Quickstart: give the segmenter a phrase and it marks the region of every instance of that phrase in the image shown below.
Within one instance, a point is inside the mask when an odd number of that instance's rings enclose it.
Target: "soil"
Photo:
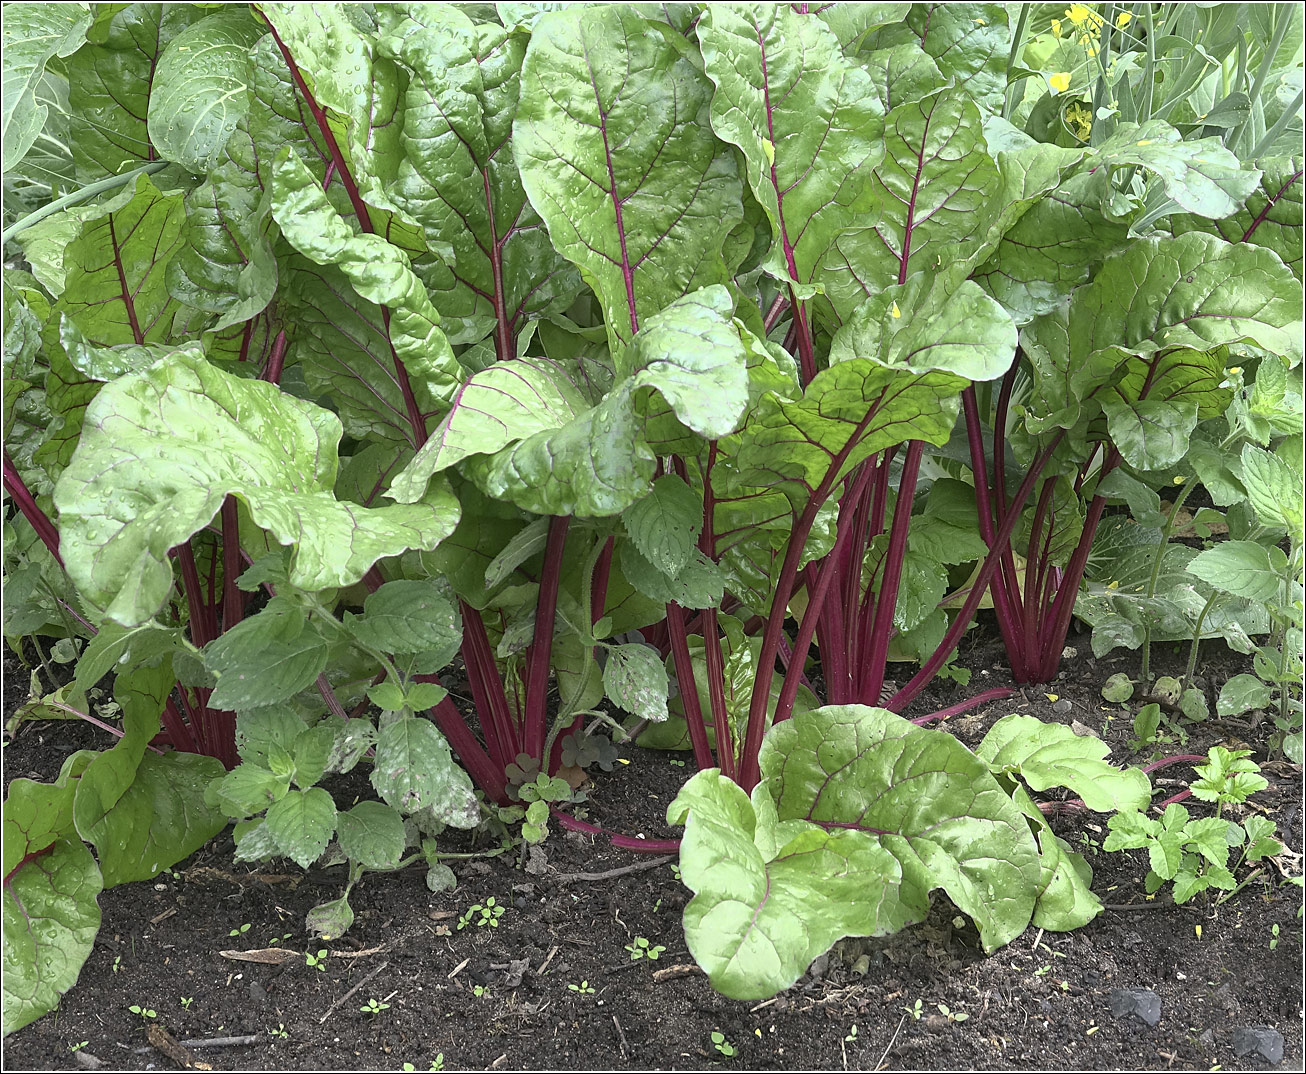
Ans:
[[[675,877],[674,859],[642,857],[556,829],[525,869],[510,855],[454,861],[457,890],[431,895],[421,869],[366,876],[350,897],[358,918],[347,936],[331,944],[306,942],[302,921],[309,907],[340,894],[344,870],[236,865],[227,834],[152,882],[126,885],[102,893],[102,929],[80,979],[57,1009],[4,1041],[6,1069],[167,1069],[194,1062],[220,1069],[472,1069],[1267,1069],[1275,1064],[1257,1051],[1237,1053],[1249,1026],[1281,1033],[1284,1069],[1303,1061],[1301,889],[1281,881],[1302,871],[1301,767],[1265,760],[1269,725],[1212,720],[1183,724],[1187,752],[1202,753],[1210,744],[1251,745],[1271,786],[1254,798],[1254,808],[1275,821],[1288,851],[1221,907],[1200,895],[1184,907],[1144,896],[1145,854],[1100,852],[1106,820],[1089,812],[1056,814],[1057,832],[1086,853],[1107,909],[1087,927],[1063,935],[1032,930],[986,958],[972,926],[938,893],[928,921],[882,941],[843,941],[791,989],[762,1004],[732,1001],[715,994],[686,951],[679,918],[690,894]],[[1112,746],[1115,763],[1142,762],[1160,754],[1130,752],[1131,718],[1099,697],[1101,684],[1112,671],[1137,672],[1137,653],[1092,660],[1086,639],[1073,640],[1060,678],[945,724],[971,747],[1008,711],[1086,726]],[[693,769],[691,756],[622,747],[622,763],[589,786],[588,820],[657,839],[679,835],[665,824],[666,806]],[[74,721],[25,722],[3,749],[5,777],[53,778],[68,751],[102,744],[103,732]],[[960,662],[975,672],[968,688],[942,681],[909,714],[928,712],[1009,680],[991,632],[981,627],[964,643]],[[1147,989],[1160,999],[1159,1022],[1113,1013],[1112,994],[1121,989]],[[1215,687],[1244,667],[1242,657],[1205,642],[1202,674]],[[27,671],[6,658],[5,716],[26,697]],[[457,925],[467,908],[493,900],[504,911],[493,926]],[[280,966],[240,960],[232,954],[275,946],[295,953]],[[248,1044],[173,1049],[160,1026],[175,1040],[244,1036]],[[1154,775],[1157,786],[1182,789],[1192,770],[1179,764]],[[1183,656],[1166,646],[1153,656],[1157,674],[1179,673]],[[659,957],[633,960],[627,950],[642,937]],[[128,1011],[133,1004],[158,1012],[151,1020]],[[315,968],[304,956],[329,951]],[[370,999],[389,1006],[364,1014]]]

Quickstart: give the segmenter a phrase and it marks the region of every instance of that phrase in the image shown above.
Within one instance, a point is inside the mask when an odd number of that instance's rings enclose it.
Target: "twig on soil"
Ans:
[[[451,980],[467,966],[470,961],[470,956],[461,962],[447,975],[447,979]]]
[[[227,959],[271,965],[279,965],[294,961],[303,960],[304,954],[287,948],[274,947],[269,948],[246,950],[223,950],[218,952],[220,956]]]
[[[539,968],[534,974],[538,977],[543,976],[548,967],[560,949],[560,945],[554,945],[548,954],[546,958]]]
[[[695,964],[680,964],[655,971],[652,975],[653,980],[659,982],[703,973],[701,969]]]
[[[628,1058],[629,1052],[628,1044],[623,1030],[619,1022],[616,1014],[612,1014],[612,1018],[618,1034],[620,1051],[623,1059]]]
[[[1103,904],[1103,909],[1115,911],[1126,911],[1147,910],[1161,908],[1177,908],[1171,897],[1167,896],[1153,901],[1118,904]],[[1182,909],[1193,909],[1186,907],[1178,906]]]
[[[599,881],[648,870],[667,863],[675,859],[677,855],[666,855],[599,873],[571,873],[553,874],[547,878],[559,882],[580,881]]]
[[[155,916],[150,919],[150,924],[156,926],[164,920],[176,914],[178,911],[176,907],[172,907]]]
[[[184,1040],[179,1043],[184,1047],[191,1048],[249,1046],[257,1044],[259,1039],[257,1035],[247,1035],[216,1037]]]
[[[905,1021],[906,1013],[900,1017],[900,1020],[891,1038],[873,1069],[877,1071],[884,1069],[884,1062],[896,1039]]]
[[[334,1001],[319,1020],[319,1024],[324,1024],[328,1017],[339,1007],[388,966],[388,959],[371,971],[343,996]]]
[[[148,1027],[146,1034],[147,1039],[153,1047],[169,1059],[184,1068],[191,1068],[203,1070],[212,1070],[211,1064],[199,1061],[162,1026],[156,1024]]]

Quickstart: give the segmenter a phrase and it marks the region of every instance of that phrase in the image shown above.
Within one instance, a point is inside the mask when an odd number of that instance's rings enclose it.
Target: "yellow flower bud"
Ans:
[[[1116,23],[1117,28],[1122,30],[1131,22],[1133,17],[1131,13],[1127,12],[1122,12],[1117,16]]]
[[[1070,87],[1071,81],[1071,75],[1067,72],[1058,72],[1048,77],[1049,84],[1053,90],[1059,93],[1067,91]]]

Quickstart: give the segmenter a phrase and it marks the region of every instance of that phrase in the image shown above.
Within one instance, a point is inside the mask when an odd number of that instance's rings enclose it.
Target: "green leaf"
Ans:
[[[1225,683],[1219,694],[1216,707],[1218,716],[1238,715],[1252,709],[1269,707],[1272,695],[1270,688],[1253,674],[1242,673],[1234,676]]]
[[[710,5],[696,26],[706,72],[715,86],[711,104],[711,124],[718,137],[742,150],[750,190],[766,213],[774,240],[765,268],[778,279],[810,284],[816,282],[819,263],[836,236],[856,220],[871,223],[875,204],[870,182],[871,169],[883,158],[883,113],[866,73],[844,57],[840,39],[822,22],[786,5],[765,4]]]
[[[544,358],[514,358],[494,365],[473,375],[455,393],[451,408],[411,462],[393,479],[388,494],[399,502],[413,502],[421,498],[431,476],[474,454],[494,454],[508,445],[540,433],[558,429],[589,409],[589,404],[574,380],[575,373],[563,364]]]
[[[245,58],[254,42],[266,32],[245,10],[234,8],[213,13],[186,28],[169,42],[161,54],[150,85],[148,127],[150,141],[163,159],[174,161],[193,173],[203,173],[218,162],[222,148],[246,109]]]
[[[323,853],[335,829],[336,811],[329,792],[315,787],[307,791],[291,790],[282,798],[268,808],[264,826],[280,851],[305,869]]]
[[[1223,867],[1227,865],[1229,850],[1228,834],[1231,822],[1219,817],[1209,817],[1190,821],[1185,828],[1186,845],[1199,853],[1212,864]]]
[[[238,752],[242,760],[256,766],[268,768],[270,754],[274,747],[289,753],[293,751],[296,739],[305,729],[305,722],[287,706],[270,705],[241,712],[237,715],[235,740]]]
[[[1162,180],[1166,195],[1188,211],[1205,217],[1217,219],[1234,213],[1257,187],[1261,175],[1253,168],[1244,169],[1238,158],[1217,137],[1185,141],[1179,131],[1161,120],[1149,120],[1143,124],[1121,123],[1112,136],[1098,148],[1098,161],[1110,168],[1130,166],[1153,172]]]
[[[79,590],[114,620],[132,626],[151,617],[168,597],[173,579],[166,553],[213,520],[227,494],[234,494],[249,510],[251,519],[284,544],[294,544],[290,583],[308,591],[354,584],[377,559],[412,548],[433,548],[457,523],[457,506],[450,493],[435,489],[422,504],[367,509],[337,502],[332,495],[341,427],[336,416],[282,393],[273,385],[236,378],[185,352],[177,352],[141,373],[122,377],[101,391],[87,411],[87,425],[73,459],[55,489],[55,503],[60,512],[62,550]],[[132,502],[131,515],[121,519],[120,506]]]
[[[526,193],[545,224],[555,249],[577,265],[602,302],[611,348],[630,341],[644,321],[676,299],[708,283],[725,282],[722,241],[743,214],[734,158],[720,151],[708,125],[710,87],[688,56],[631,10],[615,6],[580,6],[545,14],[535,23],[521,73],[520,101],[513,127],[513,152]]]
[[[656,723],[667,720],[668,678],[662,661],[655,650],[640,644],[627,644],[611,647],[608,651],[603,677],[605,691],[614,704],[628,712]]]
[[[1189,572],[1219,590],[1256,601],[1271,602],[1277,600],[1288,570],[1286,555],[1276,547],[1267,547],[1252,541],[1240,540],[1223,542],[1200,553],[1192,559],[1187,568]]]
[[[396,580],[383,585],[367,596],[362,616],[346,612],[344,618],[345,625],[358,640],[372,648],[386,654],[431,653],[430,661],[443,667],[457,650],[461,640],[461,623],[459,614],[442,585],[432,580]]]
[[[6,170],[14,170],[47,125],[48,107],[37,103],[36,93],[48,63],[54,57],[71,55],[83,42],[92,17],[86,8],[76,5],[26,3],[6,9],[3,29],[4,73],[3,78],[2,141]],[[7,1004],[5,1033],[10,1031]]]
[[[1013,801],[1034,826],[1040,850],[1040,870],[1039,893],[1031,922],[1034,926],[1055,931],[1068,931],[1083,926],[1100,914],[1103,908],[1101,901],[1091,889],[1092,871],[1082,855],[1071,850],[1069,844],[1055,834],[1038,806],[1019,784],[1013,790]]]
[[[306,789],[322,778],[334,745],[335,733],[332,727],[326,724],[319,724],[301,731],[294,741],[293,754],[295,772],[293,781],[302,789]]]
[[[210,702],[217,708],[237,711],[285,701],[312,684],[326,668],[328,645],[317,629],[307,624],[302,611],[284,598],[271,603],[261,612],[245,619],[204,648],[204,664],[218,679]]]
[[[29,861],[17,873],[7,874],[3,896],[3,1026],[5,1034],[18,1030],[56,1006],[62,994],[72,987],[92,949],[102,918],[96,899],[103,886],[98,868],[89,848],[75,837],[57,839],[42,855]],[[15,791],[12,784],[6,806],[6,829],[9,825],[9,803]]]
[[[403,820],[391,806],[378,802],[365,801],[336,816],[337,836],[342,852],[349,858],[368,868],[377,869],[395,868],[402,855],[405,842]]]
[[[990,729],[975,754],[987,763],[993,772],[1017,774],[1033,791],[1040,792],[1054,786],[1068,787],[1083,799],[1086,806],[1098,812],[1145,809],[1150,802],[1151,784],[1145,773],[1138,769],[1120,770],[1105,762],[1111,749],[1099,739],[1089,736],[1078,736],[1068,727],[1058,724],[1046,724],[1031,716],[1012,714],[997,721]]]
[[[215,787],[214,794],[228,816],[243,818],[259,814],[281,799],[289,789],[289,774],[277,775],[256,763],[244,762],[226,774]]]
[[[347,894],[339,898],[312,907],[305,916],[305,929],[326,941],[343,935],[354,922],[354,913],[348,901]]]
[[[723,588],[722,573],[715,564],[696,548],[691,549],[689,557],[679,569],[673,572],[664,572],[643,557],[635,543],[621,543],[618,555],[621,571],[626,580],[641,593],[661,604],[674,602],[686,608],[705,608],[718,606],[722,598]]]
[[[1283,851],[1284,845],[1275,837],[1276,824],[1266,817],[1252,816],[1242,823],[1247,837],[1247,848],[1245,858],[1249,862],[1277,856]]]
[[[1300,473],[1281,457],[1249,444],[1244,444],[1241,453],[1241,479],[1258,520],[1263,526],[1286,529],[1299,545],[1304,538],[1303,517],[1306,512]]]
[[[445,738],[431,722],[418,717],[402,717],[381,728],[376,745],[371,783],[387,803],[406,815],[422,809],[431,809],[436,819],[458,828],[470,828],[479,823],[480,815],[469,777],[454,761]]]
[[[623,512],[622,519],[628,536],[645,559],[664,574],[674,576],[685,566],[696,547],[703,520],[703,506],[701,496],[678,476],[667,474],[654,481],[651,492]]]
[[[422,407],[449,402],[461,378],[461,369],[440,326],[440,319],[422,283],[412,270],[406,252],[376,234],[356,234],[332,204],[306,165],[284,147],[278,154],[272,177],[272,212],[285,238],[316,265],[339,267],[360,296],[389,310],[389,339],[395,358],[405,364]]]

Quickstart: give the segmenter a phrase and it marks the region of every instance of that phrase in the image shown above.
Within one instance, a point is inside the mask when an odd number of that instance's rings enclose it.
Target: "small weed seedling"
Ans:
[[[181,996],[180,1001],[181,1005],[185,1010],[189,1010],[194,1001],[194,997],[189,997]]]
[[[83,1040],[74,1045],[70,1046],[70,1052],[76,1052],[87,1046],[89,1044],[89,1040]]]
[[[734,1045],[725,1038],[724,1034],[718,1031],[711,1032],[711,1041],[715,1050],[725,1057],[732,1057],[737,1054],[737,1050]]]
[[[359,1008],[360,1012],[365,1014],[376,1015],[389,1008],[390,1004],[379,1001],[374,997],[368,999],[367,1003]]]
[[[854,1023],[843,1039],[845,1043],[856,1043],[858,1036],[858,1026]]]
[[[917,998],[911,1007],[904,1006],[902,1009],[910,1015],[914,1021],[919,1021],[923,1013],[923,1004],[921,999]]]
[[[666,949],[664,945],[657,945],[651,946],[649,940],[643,936],[635,937],[634,942],[625,946],[625,950],[629,951],[631,962],[646,958],[652,961],[657,960],[662,952]]]
[[[945,1017],[950,1022],[955,1022],[959,1023],[968,1019],[969,1015],[962,1012],[952,1012],[945,1004],[939,1003],[936,1006],[941,1015]]]
[[[121,956],[115,956],[110,970],[114,973],[119,973],[121,966]]]
[[[133,1004],[127,1009],[131,1012],[146,1020],[157,1019],[157,1011],[153,1009]]]
[[[1273,924],[1271,929],[1272,937],[1269,943],[1269,949],[1272,951],[1277,948],[1279,941],[1279,934],[1280,930],[1278,924]]]
[[[325,962],[328,956],[328,949],[319,949],[316,953],[306,952],[306,965],[319,971],[326,972]]]
[[[277,1027],[269,1031],[271,1037],[278,1039],[288,1039],[289,1034],[284,1025],[284,1023],[279,1023]]]
[[[430,1062],[429,1071],[442,1071],[444,1068],[444,1058],[443,1053],[439,1053],[435,1059]],[[401,1069],[406,1072],[411,1072],[419,1070],[412,1062],[404,1062]]]
[[[499,919],[505,912],[507,908],[497,905],[495,897],[489,897],[484,904],[475,904],[469,907],[465,913],[460,916],[457,926],[459,932],[470,925],[480,928],[487,926],[497,928],[499,923]]]
[[[239,937],[250,931],[251,927],[251,923],[246,923],[236,928],[234,928],[229,931],[229,937]]]
[[[568,989],[574,992],[582,994],[594,994],[596,990],[589,984],[588,980],[583,980],[579,985],[572,983],[568,984]]]
[[[276,946],[276,945],[292,938],[293,933],[287,933],[279,937],[274,937],[269,940],[269,946]]]
[[[479,998],[488,995],[490,991],[490,987],[478,984],[474,984],[472,988],[473,995]]]

